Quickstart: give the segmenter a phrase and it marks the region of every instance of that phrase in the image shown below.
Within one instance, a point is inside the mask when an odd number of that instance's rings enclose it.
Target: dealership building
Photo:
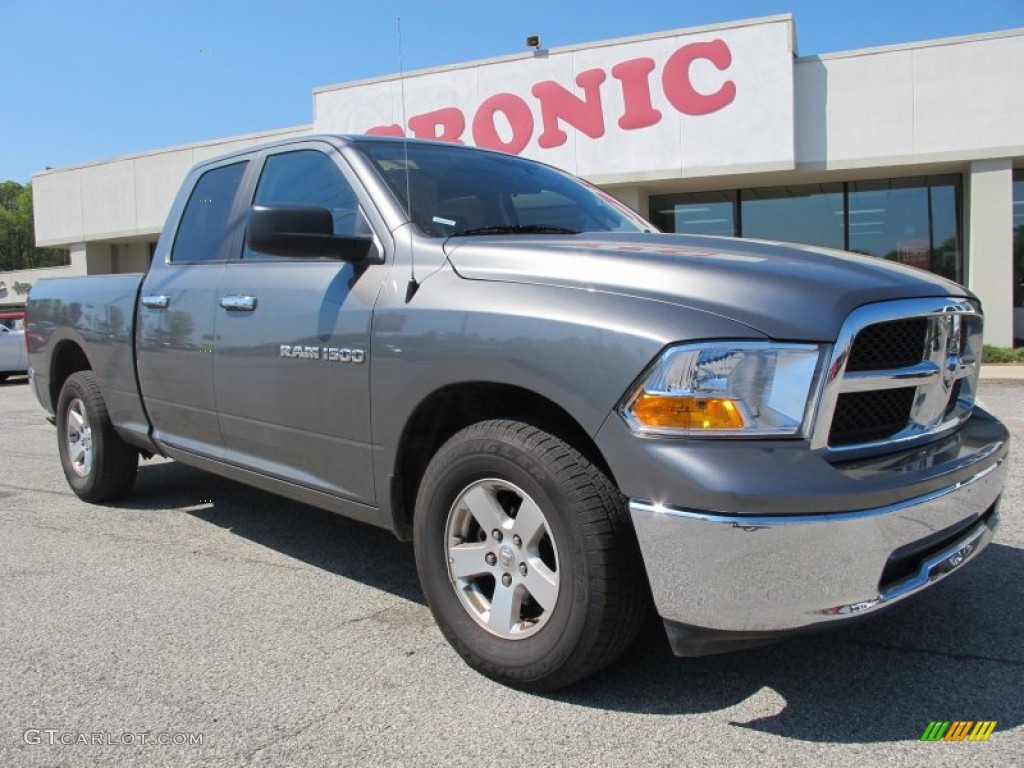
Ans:
[[[37,244],[68,249],[69,266],[0,276],[7,285],[53,274],[97,274],[145,270],[178,187],[190,166],[205,158],[268,141],[311,133],[370,133],[440,139],[506,150],[562,167],[606,189],[667,231],[781,240],[859,252],[929,270],[965,284],[981,297],[987,314],[986,341],[1009,347],[1024,331],[1024,29],[801,57],[793,17],[783,15],[547,50],[527,49],[523,54],[314,89],[312,124],[170,148],[40,172],[33,177]],[[0,308],[25,299],[0,288]]]

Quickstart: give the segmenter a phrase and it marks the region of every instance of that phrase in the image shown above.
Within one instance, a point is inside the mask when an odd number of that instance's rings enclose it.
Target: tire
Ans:
[[[470,666],[498,682],[520,689],[538,691],[562,688],[590,675],[612,662],[632,643],[645,618],[650,598],[635,536],[622,496],[602,472],[564,441],[535,427],[515,421],[486,421],[467,427],[448,440],[431,459],[421,483],[415,507],[414,536],[417,571],[430,609],[447,640]]]
[[[112,425],[95,374],[91,371],[81,371],[71,375],[64,383],[58,400],[57,417],[58,443],[62,466],[69,485],[79,498],[94,503],[112,500],[129,493],[135,479],[139,456],[138,451],[121,440]]]

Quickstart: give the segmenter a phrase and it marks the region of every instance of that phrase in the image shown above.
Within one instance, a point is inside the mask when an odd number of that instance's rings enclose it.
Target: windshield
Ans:
[[[443,145],[374,141],[360,141],[355,145],[373,164],[403,208],[410,211],[412,220],[426,234],[437,238],[481,234],[577,234],[583,232],[629,232],[652,231],[654,227],[604,192],[556,169],[518,157]]]

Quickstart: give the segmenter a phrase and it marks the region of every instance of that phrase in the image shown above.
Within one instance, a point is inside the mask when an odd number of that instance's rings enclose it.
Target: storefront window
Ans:
[[[792,242],[840,249],[844,248],[843,183],[821,184],[747,189],[741,191],[741,217],[743,237]]]
[[[848,184],[849,250],[883,258],[934,272],[960,282],[961,253],[958,222],[959,177],[949,176],[861,181]]]
[[[961,225],[961,176],[955,175],[936,176],[755,188],[741,190],[654,196],[650,200],[653,223],[668,232],[741,236],[845,249],[914,266],[963,282]],[[1015,256],[1021,281],[1024,277],[1024,256],[1020,255],[1021,234],[1017,234]],[[1024,200],[1024,176],[1015,175],[1015,201]],[[1024,203],[1015,203],[1015,234],[1024,222]],[[1024,299],[1024,286],[1018,286],[1017,299]]]
[[[663,231],[690,234],[730,236],[737,236],[736,191],[724,191],[658,196],[651,198],[651,221]]]
[[[1024,170],[1019,169],[1014,171],[1013,180],[1013,232],[1014,284],[1014,307],[1024,308]]]

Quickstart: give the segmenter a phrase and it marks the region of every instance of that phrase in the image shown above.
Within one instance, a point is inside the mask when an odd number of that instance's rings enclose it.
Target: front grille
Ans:
[[[963,383],[961,380],[957,380],[952,389],[944,414],[947,417],[953,413],[958,403],[959,398]]]
[[[828,366],[826,383],[811,445],[842,451],[845,457],[853,450],[874,453],[923,443],[933,436],[945,435],[968,418],[973,408],[982,343],[982,317],[976,305],[966,300],[951,298],[911,299],[865,305],[853,311],[844,323]]]
[[[863,329],[857,334],[845,370],[852,372],[893,369],[912,366],[922,361],[927,340],[927,331],[928,321],[924,316],[874,324]]]
[[[838,398],[829,437],[829,445],[842,446],[878,441],[892,437],[906,427],[917,387],[899,388],[875,391],[842,393]]]

